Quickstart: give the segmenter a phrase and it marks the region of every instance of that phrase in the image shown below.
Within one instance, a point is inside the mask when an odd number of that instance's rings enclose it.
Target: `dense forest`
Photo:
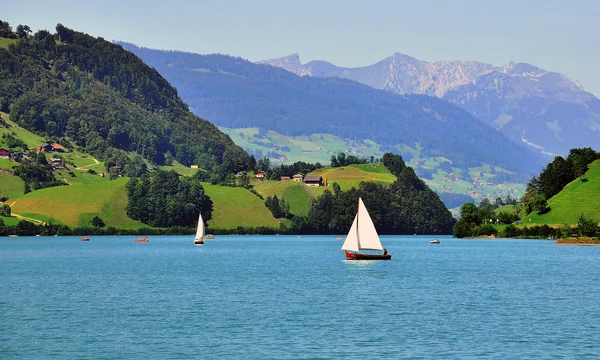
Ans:
[[[356,213],[358,197],[362,198],[377,229],[380,234],[447,234],[451,233],[455,220],[439,198],[436,193],[429,189],[423,181],[419,179],[411,167],[406,166],[401,156],[388,153],[382,157],[383,164],[398,178],[392,185],[382,185],[370,182],[361,182],[358,190],[354,187],[344,192],[337,184],[333,184],[333,193],[327,189],[322,196],[311,200],[307,217],[298,219],[294,216],[292,227],[302,227],[302,232],[322,234],[342,234],[347,232],[350,227]]]
[[[152,50],[121,43],[127,49],[132,51],[150,65],[154,67],[177,88],[182,97],[197,115],[209,118],[218,125],[233,128],[258,127],[262,130],[271,130],[290,136],[318,133],[327,133],[357,141],[369,139],[387,147],[404,144],[414,147],[418,144],[422,149],[422,156],[443,156],[451,160],[455,167],[477,166],[483,163],[493,164],[528,176],[542,167],[545,161],[525,148],[510,141],[503,135],[479,121],[462,109],[443,100],[427,96],[415,95],[399,96],[345,79],[331,78],[301,77],[279,68],[252,63],[243,59],[222,55],[201,55],[181,52]]]
[[[29,27],[18,27],[26,35],[14,34],[19,40],[5,49],[0,49],[0,111],[9,112],[11,119],[27,129],[68,146],[76,146],[100,159],[114,164],[116,169],[123,169],[131,159],[128,153],[137,153],[152,163],[163,164],[174,159],[185,165],[196,164],[206,169],[225,163],[231,171],[244,169],[249,156],[212,124],[192,114],[171,85],[155,70],[147,66],[138,58],[118,45],[67,28],[59,24],[55,34],[42,30],[28,36]],[[4,28],[11,28],[6,22],[2,22]]]
[[[139,220],[148,225],[156,227],[190,227],[196,225],[200,212],[205,222],[211,219],[213,203],[205,193],[200,181],[187,177],[182,177],[174,171],[165,171],[159,170],[150,174],[146,174],[140,179],[131,179],[127,185],[128,201],[127,214],[130,218]]]

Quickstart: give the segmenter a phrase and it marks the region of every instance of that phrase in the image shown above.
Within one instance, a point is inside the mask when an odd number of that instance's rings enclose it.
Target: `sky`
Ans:
[[[512,61],[529,63],[549,71],[559,72],[571,79],[580,81],[584,88],[600,98],[600,0],[375,0],[364,1],[344,0],[205,0],[191,1],[125,0],[83,1],[79,0],[49,1],[30,0],[26,2],[9,0],[1,6],[0,19],[9,22],[15,29],[18,24],[28,24],[33,30],[46,29],[53,31],[57,23],[108,40],[119,40],[150,48],[187,51],[201,54],[216,53],[239,56],[252,61],[258,61],[298,53],[303,64],[312,60],[325,60],[339,66],[353,67],[370,65],[398,52],[426,61],[451,60],[475,60],[499,66]]]

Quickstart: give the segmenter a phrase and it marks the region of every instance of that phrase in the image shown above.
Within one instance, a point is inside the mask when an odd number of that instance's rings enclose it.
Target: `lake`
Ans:
[[[440,245],[430,245],[430,236],[382,236],[382,242],[394,258],[389,262],[346,262],[335,236],[219,236],[202,246],[193,246],[193,236],[150,236],[150,243],[133,243],[134,236],[96,236],[83,243],[76,237],[34,237],[0,238],[0,359],[86,358],[101,359],[206,359],[233,358],[256,359],[390,359],[394,358],[507,359],[599,358],[600,346],[600,247],[561,247],[547,240],[469,240],[440,237]]]

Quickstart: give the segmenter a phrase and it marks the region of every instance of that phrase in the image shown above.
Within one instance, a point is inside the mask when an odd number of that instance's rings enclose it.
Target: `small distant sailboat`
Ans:
[[[140,237],[134,240],[133,242],[149,242],[147,236],[145,237]]]
[[[430,239],[430,244],[440,244],[440,241],[437,239],[432,239],[431,241]]]
[[[345,250],[346,260],[391,260],[391,255],[387,253],[387,250],[383,248],[375,227],[361,198],[359,196],[358,203],[358,210],[348,234],[340,250]],[[374,250],[383,251],[383,254],[371,254],[361,253],[360,250]]]
[[[215,239],[215,236],[211,234],[207,234],[205,237],[205,239]]]
[[[196,235],[194,240],[194,244],[200,245],[204,244],[205,233],[204,224],[201,214],[199,214],[199,217],[198,222]]]
[[[88,237],[83,237],[79,240],[84,241],[90,241],[90,238]]]

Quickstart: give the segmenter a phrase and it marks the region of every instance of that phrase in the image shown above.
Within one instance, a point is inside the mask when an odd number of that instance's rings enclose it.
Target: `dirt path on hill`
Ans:
[[[11,212],[11,215],[21,220],[25,220],[39,225],[46,225],[46,223],[45,222],[40,220],[27,217],[21,215],[13,212]],[[11,207],[12,209],[12,206],[18,201],[14,201],[8,205]]]
[[[91,166],[93,166],[99,164],[99,161],[98,160],[94,158],[95,163],[93,164],[88,165],[80,167],[76,167],[75,169],[80,170],[84,170]]]

